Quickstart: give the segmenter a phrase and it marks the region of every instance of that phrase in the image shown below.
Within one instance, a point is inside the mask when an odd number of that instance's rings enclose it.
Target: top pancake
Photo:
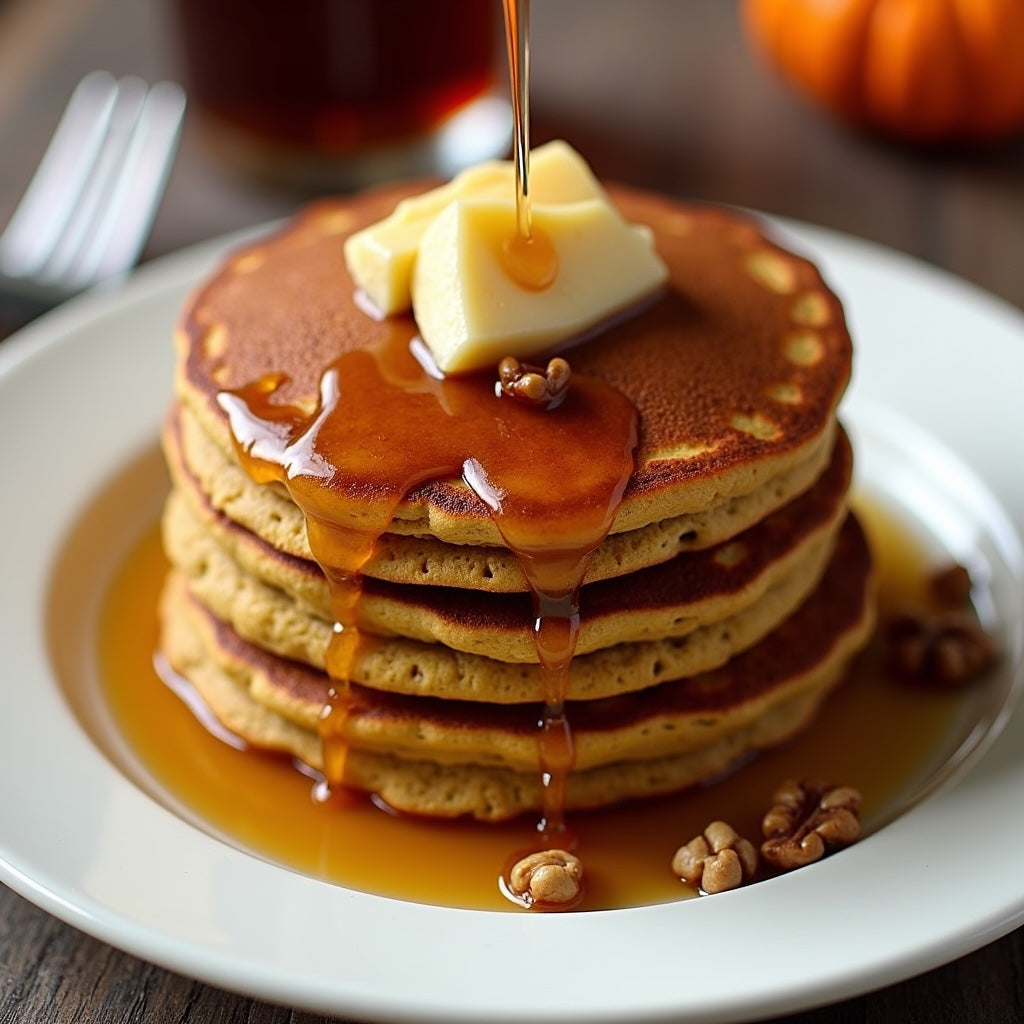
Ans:
[[[601,378],[628,397],[639,412],[640,434],[636,468],[616,517],[612,532],[635,529],[751,492],[831,447],[834,411],[849,379],[852,349],[840,306],[812,264],[770,243],[752,221],[724,211],[702,208],[614,187],[609,192],[627,220],[649,225],[671,276],[665,295],[649,308],[566,352],[575,373]],[[279,234],[238,251],[191,300],[176,335],[180,353],[177,393],[199,418],[205,431],[228,453],[233,449],[229,426],[216,398],[221,390],[242,387],[271,373],[289,377],[274,396],[279,402],[315,409],[321,371],[342,353],[378,344],[395,333],[410,341],[417,332],[411,315],[376,321],[359,308],[343,259],[344,236],[388,214],[408,188],[384,190],[347,200],[329,200],[310,207]],[[432,535],[450,543],[502,545],[487,508],[460,480],[432,480],[413,489],[396,512],[394,532]]]

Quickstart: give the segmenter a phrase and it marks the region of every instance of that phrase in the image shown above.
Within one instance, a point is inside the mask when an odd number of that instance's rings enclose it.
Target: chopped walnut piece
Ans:
[[[996,643],[984,630],[970,612],[951,610],[932,615],[910,612],[895,615],[888,623],[886,633],[889,650],[889,667],[894,674],[904,679],[950,688],[963,686],[978,677],[995,661],[998,652]]]
[[[854,842],[860,835],[859,814],[862,798],[857,790],[847,786],[836,786],[803,780],[787,780],[773,794],[773,805],[762,820],[762,830],[765,840],[761,847],[761,855],[774,866],[786,870],[806,865],[823,857],[828,850]]]
[[[698,885],[702,892],[712,894],[736,888],[752,877],[757,867],[757,853],[752,843],[738,835],[733,828],[723,821],[713,821],[705,828],[704,832],[677,850],[672,861],[672,871],[684,881],[692,885]]]
[[[583,870],[580,860],[572,854],[563,850],[551,849],[529,855],[519,860],[511,870],[509,879],[511,892],[528,905],[562,907],[572,903],[580,896]]]
[[[548,362],[546,369],[521,362],[513,356],[506,356],[499,362],[497,392],[549,410],[556,408],[565,399],[571,376],[570,364],[563,358],[555,357]]]
[[[913,608],[892,614],[886,625],[885,636],[888,647],[888,666],[892,674],[902,679],[945,688],[959,688],[976,679],[997,659],[998,648],[993,638],[985,632],[970,608],[972,582],[969,571],[963,565],[951,564],[933,572],[927,581],[930,610]]]

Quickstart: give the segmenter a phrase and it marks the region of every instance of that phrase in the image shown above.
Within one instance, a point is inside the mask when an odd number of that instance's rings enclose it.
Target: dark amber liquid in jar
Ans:
[[[295,0],[178,0],[177,9],[189,95],[205,112],[255,137],[299,150],[340,156],[370,145],[424,136],[444,119],[488,90],[494,77],[497,28],[496,4],[484,0]]]

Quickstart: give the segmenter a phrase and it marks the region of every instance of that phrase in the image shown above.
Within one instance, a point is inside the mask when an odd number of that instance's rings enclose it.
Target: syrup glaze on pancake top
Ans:
[[[683,637],[709,624],[723,623],[752,608],[762,612],[759,635],[778,624],[815,586],[831,556],[834,539],[845,516],[853,457],[845,434],[840,431],[831,462],[810,489],[732,539],[617,578],[585,585],[580,597],[580,632],[574,668],[580,668],[584,654],[622,644]],[[173,429],[165,439],[176,487],[165,514],[165,546],[171,561],[187,575],[195,595],[243,635],[277,653],[321,666],[332,619],[328,585],[317,564],[283,554],[215,510],[205,501],[201,488],[177,463]],[[361,589],[361,631],[380,635],[394,649],[394,636],[502,662],[537,664],[528,594],[480,593],[460,588],[417,585],[365,578]],[[432,673],[423,685],[438,695],[495,701],[536,700],[539,692],[515,698],[505,685],[448,689]],[[603,687],[608,693],[645,686],[642,676],[632,680],[609,673]],[[397,681],[391,672],[386,679],[365,678],[353,667],[357,680],[381,689],[393,688]],[[733,652],[750,636],[735,630]],[[478,677],[500,675],[494,664]]]
[[[617,188],[610,193],[627,220],[648,225],[671,276],[658,300],[567,351],[574,377],[565,403],[553,412],[524,408],[493,393],[493,373],[438,380],[410,354],[417,327],[410,315],[374,320],[361,308],[341,254],[346,235],[386,214],[403,193],[392,191],[313,206],[276,237],[239,252],[193,297],[177,336],[180,354],[177,393],[206,436],[260,481],[286,492],[305,513],[310,545],[331,584],[333,617],[346,628],[333,633],[326,660],[333,682],[321,699],[319,758],[329,779],[385,790],[345,757],[359,729],[348,681],[361,656],[360,575],[384,533],[426,535],[446,543],[511,548],[533,593],[543,712],[534,739],[545,823],[556,832],[576,754],[564,703],[579,627],[579,589],[591,552],[611,532],[637,531],[679,516],[731,509],[745,496],[760,493],[759,517],[795,497],[829,463],[835,435],[835,410],[849,377],[851,348],[838,302],[810,263],[777,248],[746,219]],[[861,573],[853,615],[841,631],[856,640],[841,646],[840,664],[863,638],[867,577]],[[431,813],[489,814],[469,800],[451,808],[407,805]],[[740,732],[727,745],[729,761],[757,743]],[[610,799],[644,791],[643,787],[605,787]],[[806,716],[800,713],[770,735],[777,740]],[[503,814],[537,804],[532,800],[506,805]],[[674,778],[682,785],[701,776],[692,772]],[[183,605],[169,600],[168,617]],[[829,662],[831,683],[840,667]]]
[[[163,441],[175,484],[210,510],[261,538],[274,551],[298,560],[315,561],[309,547],[304,516],[285,491],[253,482],[237,462],[233,452],[225,452],[203,430],[192,410],[178,402],[168,416]],[[833,452],[823,451],[750,491],[700,511],[672,517],[633,530],[610,534],[594,553],[588,565],[585,582],[614,578],[663,562],[684,551],[701,550],[721,542],[761,520],[788,498],[806,491],[823,470]],[[528,590],[526,580],[513,554],[505,547],[448,543],[429,536],[389,532],[382,536],[363,569],[364,576],[395,582],[453,587],[498,593]]]
[[[831,445],[834,412],[849,380],[852,348],[840,305],[812,264],[770,243],[752,222],[731,213],[691,206],[626,189],[608,190],[627,221],[649,225],[671,276],[662,300],[567,352],[575,376],[596,377],[626,397],[636,410],[639,424],[636,464],[611,527],[613,532],[632,529],[690,511],[701,511],[749,491],[818,453],[823,465]],[[278,235],[241,250],[194,297],[177,334],[179,350],[179,394],[228,453],[234,441],[218,395],[281,376],[273,401],[310,413],[317,408],[323,370],[346,353],[384,348],[405,350],[418,333],[411,314],[375,320],[362,310],[343,258],[342,243],[347,234],[383,218],[410,188],[315,204]],[[427,478],[412,488],[396,509],[391,531],[434,536],[461,544],[505,544],[489,511],[455,474]],[[551,452],[551,444],[537,438],[541,457]],[[365,497],[373,503],[372,483],[365,482]]]

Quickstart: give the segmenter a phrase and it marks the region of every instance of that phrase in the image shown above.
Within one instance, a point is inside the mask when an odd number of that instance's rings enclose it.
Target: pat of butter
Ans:
[[[403,200],[388,217],[350,236],[345,243],[344,255],[352,277],[380,313],[386,316],[406,311],[411,307],[411,280],[421,238],[434,219],[453,201],[469,198],[503,198],[515,200],[515,166],[509,161],[489,161],[463,171],[446,184],[426,193]],[[563,141],[554,141],[531,152],[530,180],[531,199],[534,204],[559,204],[604,196],[603,190],[584,160]]]
[[[537,291],[520,286],[510,275],[502,257],[502,243],[516,235],[515,199],[457,199],[439,212],[423,234],[413,273],[412,298],[418,329],[441,371],[456,373],[494,365],[507,354],[525,358],[588,330],[654,292],[667,279],[667,269],[655,252],[649,229],[627,224],[602,193],[600,197],[533,207],[532,226],[554,247],[558,270],[549,286]]]

